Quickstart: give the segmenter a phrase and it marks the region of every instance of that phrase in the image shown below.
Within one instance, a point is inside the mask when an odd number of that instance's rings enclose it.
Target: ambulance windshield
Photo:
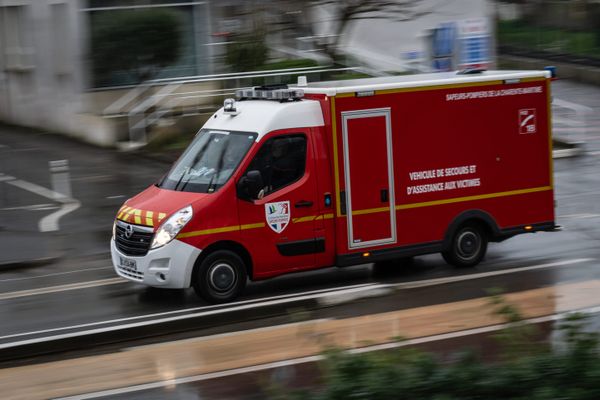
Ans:
[[[232,132],[203,129],[198,134],[194,140],[169,172],[158,185],[161,188],[179,191],[207,193],[212,193],[225,184],[236,169],[256,138],[256,134],[243,132]]]

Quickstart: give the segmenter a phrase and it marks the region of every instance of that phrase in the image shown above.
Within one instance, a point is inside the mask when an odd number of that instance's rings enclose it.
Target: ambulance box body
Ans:
[[[198,294],[212,302],[229,301],[239,294],[248,279],[257,280],[287,273],[337,265],[346,266],[440,252],[449,263],[459,266],[474,266],[484,258],[488,242],[497,242],[520,233],[555,230],[552,173],[550,111],[550,75],[544,71],[490,71],[473,74],[446,73],[314,83],[301,87],[266,87],[240,91],[237,101],[230,100],[208,120],[186,151],[162,180],[126,202],[117,215],[111,249],[116,272],[123,277],[152,286],[168,288],[194,287]]]

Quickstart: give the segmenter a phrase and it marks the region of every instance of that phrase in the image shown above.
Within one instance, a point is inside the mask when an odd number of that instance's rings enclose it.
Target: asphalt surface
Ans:
[[[125,200],[154,182],[168,170],[169,165],[138,157],[84,145],[62,137],[0,126],[0,173],[47,188],[53,188],[48,161],[69,159],[72,197],[80,203],[79,208],[58,219],[58,231],[39,232],[40,220],[60,209],[60,202],[0,180],[0,237],[3,243],[0,261],[23,260],[43,260],[32,267],[16,267],[0,271],[0,344],[74,330],[102,322],[102,326],[122,324],[124,319],[154,318],[152,314],[177,315],[211,309],[189,290],[157,290],[117,280],[109,261],[108,242],[115,212]],[[424,256],[392,273],[376,274],[371,264],[343,269],[333,268],[282,277],[250,284],[240,301],[251,301],[355,285],[383,283],[409,283],[439,278],[465,276],[464,281],[408,289],[395,296],[378,300],[364,300],[325,309],[313,316],[337,318],[440,303],[483,296],[492,287],[509,292],[593,279],[600,277],[600,116],[600,88],[559,81],[554,83],[554,96],[575,107],[555,111],[555,136],[583,144],[585,152],[581,157],[554,160],[558,223],[564,227],[561,232],[522,235],[498,244],[491,244],[485,261],[475,269],[458,270],[446,265],[439,255]],[[170,398],[212,398],[210,389],[205,396],[199,396],[196,386],[183,386],[169,393]],[[233,331],[247,328],[247,322],[230,321],[219,331]],[[253,326],[285,322],[285,318],[252,322]],[[160,398],[165,392],[154,392],[143,398]],[[193,333],[197,335],[215,333],[215,329]],[[252,398],[244,395],[227,396],[221,398]],[[505,271],[498,275],[477,275]],[[522,267],[540,267],[525,271]]]

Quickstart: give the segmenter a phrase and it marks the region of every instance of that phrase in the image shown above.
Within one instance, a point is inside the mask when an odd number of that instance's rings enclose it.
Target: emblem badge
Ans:
[[[125,234],[124,232],[125,238],[130,239],[132,236],[134,232],[133,226],[131,225],[127,225],[127,227],[125,229]]]
[[[290,219],[290,201],[282,201],[284,202],[269,203],[265,204],[265,212],[267,225],[276,233],[280,233],[288,226]]]

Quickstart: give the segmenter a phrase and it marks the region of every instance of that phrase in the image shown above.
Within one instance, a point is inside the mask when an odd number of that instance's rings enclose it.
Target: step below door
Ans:
[[[346,201],[349,248],[359,248],[392,243],[396,242],[395,207],[390,108],[342,112]]]

